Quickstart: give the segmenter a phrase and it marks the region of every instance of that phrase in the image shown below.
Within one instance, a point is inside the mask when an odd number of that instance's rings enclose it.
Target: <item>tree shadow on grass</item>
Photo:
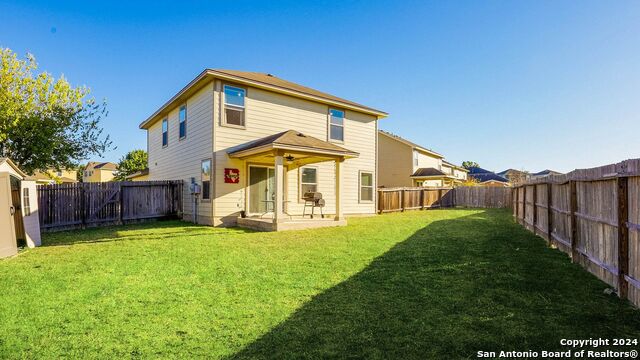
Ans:
[[[217,228],[176,220],[170,220],[168,221],[154,221],[134,224],[115,226],[97,227],[79,230],[73,230],[47,233],[43,234],[42,246],[64,246],[87,243],[98,243],[116,241],[159,240],[164,240],[177,237],[210,236],[226,236],[249,233],[254,231],[240,228]]]
[[[373,261],[367,268],[336,286],[316,296],[284,321],[230,358],[300,358],[353,357],[376,358],[475,358],[478,351],[567,349],[558,344],[563,337],[577,339],[627,337],[636,338],[640,336],[640,315],[625,302],[603,293],[607,285],[569,261],[563,253],[547,247],[542,239],[526,231],[516,224],[506,212],[490,210],[478,214],[455,219],[433,222]]]

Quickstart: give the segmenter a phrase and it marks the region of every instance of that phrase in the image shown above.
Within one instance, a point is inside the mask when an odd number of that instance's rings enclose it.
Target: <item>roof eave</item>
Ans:
[[[436,152],[425,148],[413,143],[406,140],[400,137],[386,132],[382,130],[379,130],[379,133],[384,135],[392,139],[400,142],[411,147],[412,149],[416,149],[426,153],[428,153],[436,157],[443,159],[444,157],[445,156]]]
[[[454,176],[446,175],[412,175],[409,177],[414,178],[443,178],[456,179]]]
[[[22,171],[10,158],[4,158],[3,161],[0,161],[0,165],[3,162],[7,162],[9,165],[11,167],[21,176],[24,178],[27,177],[27,174]]]
[[[228,152],[228,155],[233,158],[243,158],[273,150],[285,150],[302,152],[333,156],[341,156],[347,158],[355,158],[359,157],[359,153],[350,151],[334,151],[310,147],[287,145],[275,143],[272,143],[253,148],[237,151]]]
[[[202,72],[168,101],[164,104],[155,112],[139,125],[139,129],[147,129],[152,123],[156,122],[161,115],[175,102],[179,100],[185,94],[198,84],[209,78],[209,77],[232,81],[285,94],[296,97],[340,107],[345,109],[352,110],[367,114],[376,116],[378,120],[387,117],[388,113],[368,107],[361,107],[333,100],[296,91],[248,79],[238,76],[231,75],[210,69],[207,69]]]

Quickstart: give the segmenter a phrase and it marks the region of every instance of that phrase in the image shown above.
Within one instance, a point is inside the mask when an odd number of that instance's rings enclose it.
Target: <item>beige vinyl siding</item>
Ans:
[[[246,197],[245,189],[248,184],[248,169],[245,161],[229,158],[227,152],[230,148],[276,133],[288,130],[295,130],[323,140],[328,140],[328,116],[329,106],[256,88],[246,87],[245,112],[246,129],[233,128],[222,125],[223,108],[218,104],[222,104],[222,81],[216,81],[215,93],[216,112],[214,117],[215,127],[215,195],[216,199],[214,213],[217,222],[233,223],[240,210],[245,209]],[[358,174],[360,170],[375,172],[375,156],[376,117],[350,111],[345,111],[345,143],[340,145],[361,154],[359,158],[346,160],[344,164],[344,214],[375,213],[375,203],[358,203]],[[327,204],[325,212],[329,214],[335,213],[335,165],[333,161],[310,164],[318,169],[318,191],[322,192]],[[287,164],[285,175],[286,187],[285,198],[288,202],[288,212],[292,214],[301,214],[304,207],[299,195],[299,168],[294,164]],[[224,168],[236,168],[240,170],[240,184],[224,184]]]
[[[200,183],[201,160],[212,157],[212,137],[213,87],[212,83],[203,87],[186,101],[188,112],[188,120],[186,138],[179,140],[179,105],[168,113],[168,146],[162,148],[162,120],[155,122],[148,130],[149,168],[149,180],[183,180],[185,185],[183,194],[185,219],[192,219],[192,200],[189,190],[190,180],[192,176]],[[201,201],[198,209],[199,223],[211,224],[212,208],[210,201]],[[214,172],[213,176],[218,176]]]
[[[416,150],[418,153],[418,165],[413,167],[414,172],[419,168],[434,168],[442,171],[442,159],[426,153]]]
[[[454,170],[454,176],[459,179],[464,180],[468,179],[467,178],[467,172],[461,170],[455,169]]]
[[[378,133],[378,185],[386,187],[397,187],[414,186],[413,182],[410,177],[413,172],[413,150],[411,146],[391,138],[383,134]]]
[[[116,172],[113,170],[109,170],[97,169],[93,168],[86,171],[90,171],[90,176],[84,176],[83,172],[83,182],[108,182],[113,180],[115,176],[114,173]]]
[[[443,185],[443,181],[441,180],[433,180],[435,179],[424,180],[416,179],[415,181],[416,185],[418,181],[421,181],[423,187],[442,187]]]

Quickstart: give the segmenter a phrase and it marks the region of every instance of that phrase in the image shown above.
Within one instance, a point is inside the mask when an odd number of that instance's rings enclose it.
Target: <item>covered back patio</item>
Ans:
[[[358,157],[359,154],[332,143],[306,135],[294,130],[290,130],[256,140],[232,149],[228,153],[229,157],[244,160],[248,177],[245,200],[245,217],[239,217],[237,221],[238,226],[264,231],[275,231],[347,225],[343,213],[343,174],[343,164],[346,159]],[[300,180],[285,176],[289,168],[301,167],[324,162],[334,162],[334,189],[323,193],[324,200],[335,202],[334,212],[319,217],[321,209],[305,208],[303,213],[289,211],[289,206],[294,200],[286,198],[287,182]],[[309,216],[312,210],[315,216]],[[297,186],[302,192],[302,186]]]

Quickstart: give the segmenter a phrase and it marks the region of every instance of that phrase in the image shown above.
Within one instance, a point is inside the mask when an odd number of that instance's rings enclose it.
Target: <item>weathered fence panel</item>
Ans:
[[[514,188],[514,215],[518,222],[570,255],[573,261],[580,264],[596,276],[616,289],[620,297],[627,298],[636,305],[640,305],[640,159],[634,159],[591,169],[579,169],[564,175],[554,175],[531,181]]]
[[[470,187],[459,187],[452,190],[455,197],[454,203],[458,206],[485,208],[507,208],[512,206],[511,192],[511,188],[501,187],[493,187],[474,186]]]
[[[485,187],[434,188],[426,187],[415,187],[413,188],[384,188],[378,189],[378,211],[382,213],[418,209],[461,206],[466,207],[499,208],[511,206],[511,188]]]
[[[40,227],[45,231],[49,231],[117,224],[130,221],[163,217],[178,216],[182,211],[182,181],[150,181],[146,182],[125,182],[83,183],[52,185],[42,185],[37,187],[39,210]]]

